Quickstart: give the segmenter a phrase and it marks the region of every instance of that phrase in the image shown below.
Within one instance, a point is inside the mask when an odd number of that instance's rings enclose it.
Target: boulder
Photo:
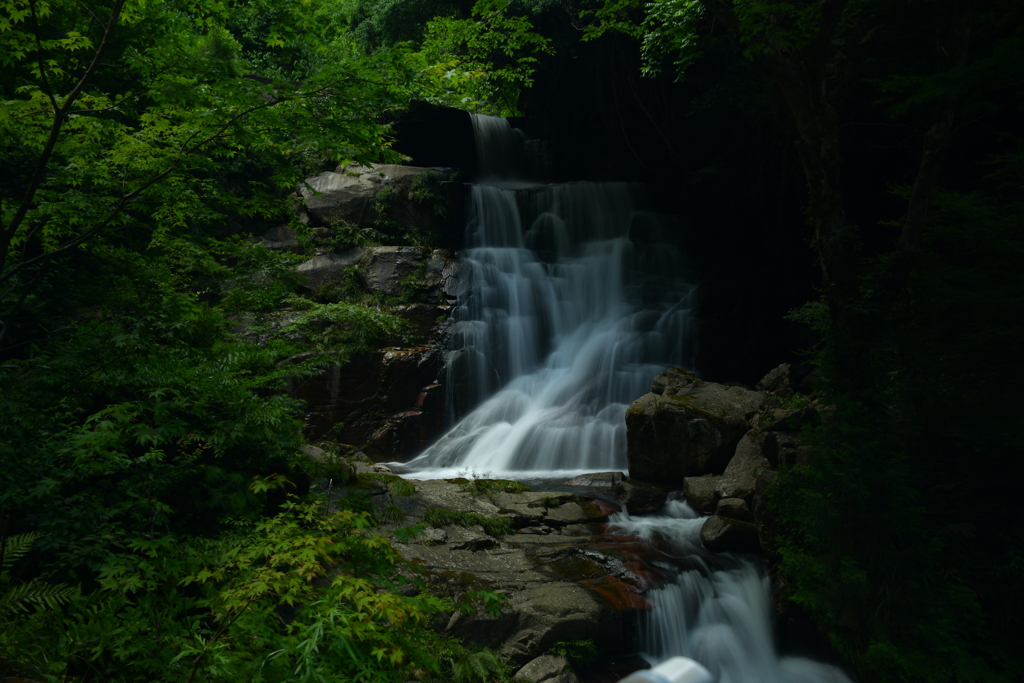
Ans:
[[[688,503],[698,511],[707,514],[714,513],[719,496],[718,491],[718,484],[721,478],[720,476],[685,477],[682,492]]]
[[[456,297],[466,286],[458,279],[458,267],[451,252],[445,249],[432,249],[425,247],[397,246],[374,246],[318,255],[296,266],[295,270],[305,281],[307,287],[315,289],[331,282],[339,282],[356,275],[356,284],[369,293],[376,293],[434,304],[443,296]],[[437,318],[436,311],[430,318]]]
[[[339,166],[334,172],[327,171],[306,180],[299,188],[299,193],[305,203],[305,210],[311,219],[311,224],[322,225],[342,221],[355,225],[370,225],[379,217],[373,202],[385,188],[407,192],[414,178],[432,170],[428,168],[387,164],[372,164],[368,166],[355,165],[344,167]]]
[[[739,387],[729,387],[700,380],[676,368],[656,377],[652,386],[655,390],[633,402],[626,413],[627,439],[627,453],[630,477],[660,484],[678,484],[688,477],[721,472],[729,462],[739,441],[748,430],[746,415],[761,408],[765,395]]]
[[[525,589],[513,595],[507,611],[514,619],[514,628],[511,636],[506,638],[498,653],[506,657],[515,666],[522,666],[560,641],[592,640],[599,646],[618,636],[608,611],[602,608],[596,593],[574,583],[556,582]]]
[[[772,410],[769,419],[765,420],[761,429],[768,431],[796,431],[805,425],[815,425],[820,423],[821,419],[820,414],[815,406],[810,405],[795,409],[787,409],[779,408]]]
[[[579,681],[572,668],[571,663],[566,656],[543,655],[532,660],[513,675],[513,683],[578,683]]]
[[[300,242],[294,229],[289,224],[283,224],[269,229],[262,237],[263,244],[267,249],[279,251],[284,251],[296,253],[305,253],[306,247]]]
[[[631,515],[641,515],[655,513],[664,506],[667,498],[667,493],[659,487],[639,481],[623,481],[617,486],[617,491],[623,501],[627,511]]]
[[[410,286],[438,290],[446,264],[449,259],[447,254],[441,250],[432,250],[426,247],[380,246],[367,249],[366,257],[361,265],[361,277],[369,291],[383,293],[389,296],[404,296],[410,294],[406,291]]]
[[[756,389],[777,396],[784,398],[793,397],[798,385],[797,379],[790,364],[783,363],[765,375],[755,386]]]
[[[302,277],[309,288],[314,289],[329,282],[343,280],[346,276],[346,270],[355,266],[359,263],[364,253],[362,248],[354,248],[340,253],[329,253],[317,256],[302,263],[295,267],[296,272]]]
[[[701,530],[701,541],[707,549],[718,551],[745,552],[757,552],[760,548],[757,527],[752,523],[717,515],[708,518]]]
[[[670,394],[674,394],[693,383],[698,379],[694,374],[682,368],[676,367],[671,367],[656,376],[652,382],[651,392],[662,396],[667,388]]]
[[[720,498],[737,498],[746,499],[753,496],[756,476],[759,472],[771,468],[769,461],[764,455],[757,434],[752,430],[746,433],[737,445],[735,452],[719,481],[716,491]]]
[[[715,511],[715,515],[743,521],[754,521],[749,507],[745,500],[738,498],[725,498],[718,501]]]

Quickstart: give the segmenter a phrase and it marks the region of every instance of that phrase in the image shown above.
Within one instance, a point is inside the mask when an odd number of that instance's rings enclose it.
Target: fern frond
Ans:
[[[9,613],[19,612],[28,613],[32,608],[55,609],[76,599],[79,595],[79,588],[63,584],[50,584],[35,578],[34,580],[11,587],[0,596],[0,617],[5,616]]]
[[[12,566],[12,564],[26,554],[33,543],[43,535],[36,533],[26,533],[7,537],[6,542],[6,548],[3,560],[3,564],[0,570],[5,570]]]

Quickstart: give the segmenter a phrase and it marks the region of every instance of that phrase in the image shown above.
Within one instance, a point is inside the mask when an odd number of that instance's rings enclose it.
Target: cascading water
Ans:
[[[457,414],[468,412],[440,441],[407,466],[420,478],[450,476],[458,470],[521,478],[626,468],[624,414],[629,403],[647,390],[651,378],[667,365],[687,363],[692,286],[680,277],[683,267],[677,250],[661,240],[661,218],[643,209],[643,187],[621,183],[574,183],[556,186],[532,186],[507,182],[515,166],[498,164],[499,159],[518,160],[506,150],[516,148],[516,138],[504,119],[476,117],[482,167],[493,175],[471,189],[467,226],[467,248],[461,262],[469,293],[454,312],[447,358],[449,406]]]
[[[718,683],[850,683],[850,679],[838,668],[801,657],[778,657],[772,636],[770,589],[768,578],[754,563],[728,554],[711,554],[703,548],[699,535],[705,520],[683,501],[669,501],[658,515],[632,518],[625,511],[612,516],[608,532],[629,534],[657,546],[666,567],[683,568],[671,584],[646,591],[645,596],[653,608],[644,613],[638,644],[645,658],[655,664],[672,656],[685,656],[697,660],[714,674]]]
[[[412,478],[439,478],[467,472],[514,478],[551,478],[587,471],[626,470],[624,413],[630,401],[648,391],[651,379],[668,365],[689,365],[693,287],[686,282],[679,253],[660,238],[661,219],[643,209],[642,187],[618,183],[580,183],[539,187],[513,180],[523,161],[517,137],[502,118],[474,117],[481,168],[488,177],[472,188],[467,227],[467,249],[462,255],[468,294],[455,310],[447,359],[449,403],[459,422],[432,447],[402,468]],[[659,515],[632,518],[625,512],[614,515],[608,528],[656,543],[667,568],[680,571],[675,581],[645,593],[654,608],[645,612],[640,641],[644,654],[653,664],[676,655],[694,658],[714,673],[718,683],[850,683],[841,670],[803,658],[777,656],[772,639],[768,578],[752,563],[728,554],[709,554],[699,540],[704,520],[683,502],[671,500]]]

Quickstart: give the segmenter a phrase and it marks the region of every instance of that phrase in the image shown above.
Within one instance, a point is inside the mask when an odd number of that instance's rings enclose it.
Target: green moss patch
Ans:
[[[422,520],[431,526],[438,528],[453,526],[469,527],[480,524],[488,535],[496,538],[512,533],[512,521],[505,517],[490,517],[477,513],[451,510],[439,508],[430,508],[423,515]]]

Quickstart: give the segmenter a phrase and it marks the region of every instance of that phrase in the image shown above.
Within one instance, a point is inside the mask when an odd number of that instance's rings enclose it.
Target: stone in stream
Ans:
[[[699,477],[689,477],[684,479],[683,494],[687,501],[695,510],[707,514],[714,512],[719,498],[718,487],[721,476],[706,475]]]
[[[626,413],[627,439],[627,453],[630,477],[660,484],[681,484],[688,477],[721,472],[735,453],[736,446],[748,429],[747,416],[760,409],[765,398],[764,394],[736,386],[731,387],[703,381],[681,369],[673,368],[659,375],[652,384],[652,391],[633,402]]]
[[[719,481],[716,488],[716,492],[720,498],[735,498],[748,499],[753,495],[757,473],[771,468],[770,462],[764,455],[757,434],[752,430],[747,432],[739,442],[734,454]]]
[[[665,504],[667,497],[667,493],[659,487],[639,481],[622,481],[616,489],[624,501],[626,509],[630,515],[640,515],[649,514],[659,511]]]
[[[760,545],[757,527],[752,523],[717,515],[708,518],[701,530],[701,540],[705,547],[712,550],[738,552],[755,552],[760,549]]]
[[[753,521],[753,517],[749,507],[745,500],[738,498],[725,498],[719,500],[715,511],[715,515],[749,522]]]

